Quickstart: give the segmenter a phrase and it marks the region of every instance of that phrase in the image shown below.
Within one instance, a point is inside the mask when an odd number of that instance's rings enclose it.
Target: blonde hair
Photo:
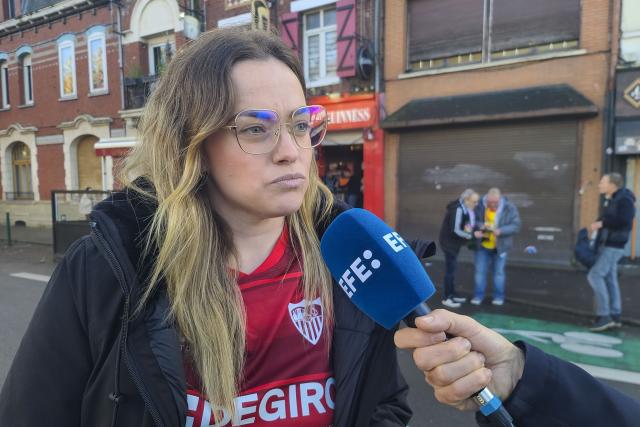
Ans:
[[[229,226],[217,215],[206,192],[206,160],[202,145],[206,138],[231,120],[235,103],[231,71],[237,61],[277,59],[293,70],[304,90],[304,79],[298,58],[276,36],[265,32],[226,29],[208,32],[189,44],[172,59],[149,99],[140,122],[140,141],[127,159],[122,175],[122,183],[156,202],[157,209],[152,219],[146,243],[145,258],[156,257],[140,307],[146,303],[162,281],[166,282],[172,317],[190,347],[194,365],[200,375],[204,391],[213,406],[219,406],[233,413],[244,363],[246,333],[244,304],[238,287],[236,274],[227,266],[237,258]],[[331,278],[321,258],[318,237],[313,227],[328,217],[332,204],[332,195],[319,179],[316,164],[312,161],[308,187],[300,209],[286,219],[295,253],[303,266],[302,286],[307,304],[319,296],[323,304],[326,326],[325,333],[331,330],[333,315]],[[130,177],[143,177],[153,185],[153,192],[139,187]]]

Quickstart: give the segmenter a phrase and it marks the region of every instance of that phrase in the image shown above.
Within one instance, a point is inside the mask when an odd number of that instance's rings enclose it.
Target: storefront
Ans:
[[[396,167],[397,211],[397,228],[405,237],[437,240],[447,203],[455,199],[468,187],[482,194],[492,187],[498,187],[519,209],[523,225],[510,258],[526,262],[565,264],[570,262],[575,234],[574,226],[576,207],[580,128],[580,117],[595,116],[597,109],[593,104],[569,86],[562,85],[448,97],[413,100],[385,119],[382,124],[386,132],[398,133],[397,165],[387,167]],[[536,248],[535,254],[524,250],[528,245]],[[464,258],[470,256],[468,251],[463,251]]]
[[[339,97],[322,96],[310,98],[307,103],[323,105],[327,110],[329,118],[328,133],[318,152],[319,174],[338,199],[369,210],[382,218],[384,213],[383,133],[378,127],[377,103],[374,94],[350,95]]]
[[[618,71],[616,85],[617,89],[616,97],[615,152],[618,164],[626,170],[626,186],[638,197],[640,190],[640,68]],[[640,255],[640,232],[636,216],[634,223],[632,236],[626,249],[628,255],[632,261]]]

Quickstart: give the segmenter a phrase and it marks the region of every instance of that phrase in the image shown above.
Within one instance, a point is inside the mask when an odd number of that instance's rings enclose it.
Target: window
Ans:
[[[9,100],[9,74],[8,63],[6,60],[1,62],[0,63],[0,109],[6,109],[10,107]]]
[[[161,74],[175,52],[175,43],[167,41],[163,43],[153,44],[149,44],[149,70],[151,75],[157,75]]]
[[[19,59],[21,74],[21,83],[22,89],[23,105],[28,105],[33,104],[33,92],[32,69],[32,63],[30,54],[23,54]]]
[[[309,87],[315,87],[338,83],[340,78],[337,75],[336,15],[336,8],[331,8],[308,13],[304,15],[304,63],[305,77]]]
[[[30,151],[27,145],[21,142],[16,142],[11,150],[12,160],[13,182],[13,191],[14,189],[13,199],[23,199],[32,200],[34,196],[32,188],[31,175],[31,166]]]
[[[74,98],[77,96],[76,77],[75,54],[75,46],[72,40],[67,39],[58,43],[59,67],[60,93],[60,98]]]
[[[106,41],[104,32],[100,32],[89,35],[88,42],[89,78],[90,84],[90,92],[93,93],[104,92],[108,91],[107,65],[106,50]]]
[[[3,9],[5,20],[7,20],[15,17],[16,8],[15,7],[15,0],[3,0]]]
[[[578,44],[580,21],[580,0],[410,0],[408,4],[408,14],[407,19],[409,39],[408,65],[411,70],[429,69],[462,65],[472,63],[484,63],[502,59],[545,53],[551,51],[576,48]]]

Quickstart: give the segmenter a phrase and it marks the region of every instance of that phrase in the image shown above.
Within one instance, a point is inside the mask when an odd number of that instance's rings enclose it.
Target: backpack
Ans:
[[[588,269],[589,269],[596,263],[598,252],[596,242],[590,239],[588,231],[585,227],[579,230],[574,250],[575,259]]]

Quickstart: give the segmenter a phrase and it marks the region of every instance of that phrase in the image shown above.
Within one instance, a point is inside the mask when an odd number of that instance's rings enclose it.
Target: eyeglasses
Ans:
[[[298,108],[292,112],[290,122],[280,123],[278,112],[268,109],[249,109],[241,111],[235,116],[233,125],[225,126],[225,128],[234,130],[237,141],[241,149],[248,154],[265,154],[271,152],[279,141],[281,127],[284,125],[298,146],[303,149],[310,149],[319,145],[323,140],[327,130],[328,120],[325,108],[319,105],[311,105]]]

